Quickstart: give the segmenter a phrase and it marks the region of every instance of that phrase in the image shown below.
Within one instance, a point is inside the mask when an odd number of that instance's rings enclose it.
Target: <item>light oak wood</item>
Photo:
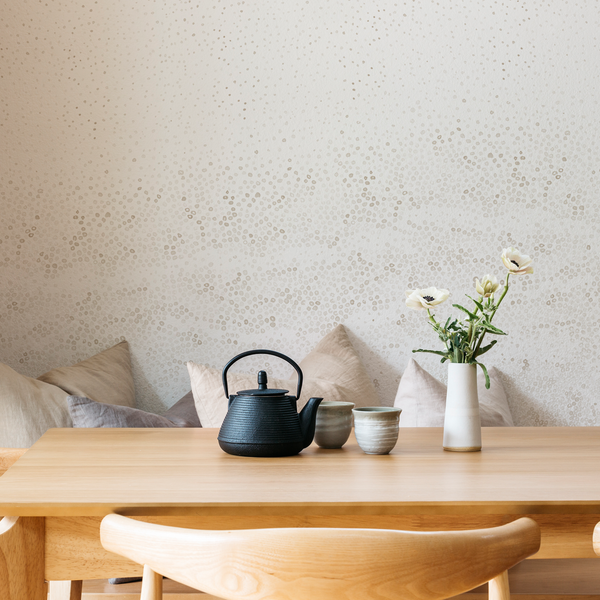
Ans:
[[[48,582],[48,600],[82,600],[82,581],[73,581],[67,580],[65,581],[52,581]]]
[[[450,453],[442,451],[442,428],[404,428],[397,445],[389,456],[364,455],[352,437],[342,450],[324,450],[312,445],[297,456],[268,459],[229,456],[219,449],[216,429],[50,429],[0,480],[0,513],[30,516],[103,516],[111,512],[128,510],[138,514],[188,514],[195,511],[234,515],[260,510],[264,514],[516,514],[597,514],[600,503],[600,478],[596,475],[600,457],[600,436],[597,428],[483,428],[483,450],[479,453]]]
[[[510,589],[513,600],[522,600],[529,598],[556,600],[569,597],[573,600],[584,596],[588,600],[600,600],[600,573],[598,557],[590,559],[573,559],[525,560],[509,570]],[[113,585],[109,584],[107,580],[86,580],[83,586],[83,600],[106,600],[118,597],[119,600],[139,600],[141,582]],[[163,583],[163,597],[167,600],[172,600],[172,596],[193,595],[183,600],[212,600],[213,596],[197,597],[200,592],[166,578]],[[472,591],[465,600],[477,600],[476,595],[483,595],[487,598],[487,586],[484,585]]]
[[[140,600],[162,600],[163,596],[163,576],[152,570],[148,565],[144,565],[142,587]]]
[[[141,588],[141,582],[135,582],[115,585],[109,584],[107,580],[89,580],[84,582],[82,600],[140,600]],[[163,600],[220,600],[217,597],[200,592],[173,580],[165,579],[163,582]]]
[[[84,592],[82,596],[82,600],[140,600],[140,591],[136,593],[121,592],[109,593],[88,593]],[[162,600],[222,600],[215,596],[205,594],[196,590],[188,592],[176,593],[163,592]],[[556,600],[553,598],[541,598],[538,600]],[[588,598],[584,600],[595,600],[592,598]],[[580,600],[576,598],[567,600]]]
[[[8,468],[14,464],[28,449],[0,448],[0,476],[4,474]]]
[[[46,600],[46,587],[44,579],[44,520],[39,518],[5,517],[0,522],[0,599],[5,600]]]
[[[301,527],[329,527],[389,529],[422,531],[465,530],[499,526],[514,520],[515,516],[507,515],[380,515],[346,515],[270,516],[266,515],[218,516],[183,516],[135,517],[148,522],[186,528],[224,530],[233,529]],[[78,579],[100,579],[104,577],[142,576],[142,568],[134,562],[107,551],[101,546],[99,533],[101,517],[47,517],[46,522],[46,560],[45,575],[47,580]],[[589,558],[597,560],[590,541],[595,524],[600,520],[600,515],[529,515],[541,528],[542,543],[539,551],[532,559],[561,558]]]
[[[513,594],[511,596],[512,600],[600,600],[600,595],[582,595],[560,594],[551,594],[547,595],[541,594]],[[488,600],[488,594],[480,593],[466,593],[453,598],[453,600]],[[105,599],[97,599],[101,600]],[[114,599],[118,600],[122,599]]]
[[[55,581],[47,583],[48,600],[82,600],[82,581]],[[16,552],[22,557],[20,564],[25,564],[29,561],[34,560],[36,549],[31,552],[24,546],[32,540],[32,535],[17,538],[18,542],[8,540],[12,535],[8,535],[7,540],[6,551],[12,555]],[[4,474],[28,449],[0,448],[0,476]],[[0,530],[11,531],[17,526],[17,517],[8,517],[4,522],[0,522]],[[23,597],[29,599],[30,587],[37,588],[41,582],[34,580],[27,583]],[[0,581],[0,591],[3,586],[11,586],[5,579],[4,584]],[[43,525],[42,519],[37,519],[37,526]],[[39,540],[35,539],[34,543],[39,544]],[[25,519],[26,523],[32,519]],[[16,572],[13,576],[20,576]],[[23,524],[23,518],[20,523]]]
[[[297,456],[278,459],[249,459],[223,454],[216,441],[217,430],[122,430],[50,430],[0,478],[0,514],[46,517],[46,578],[60,580],[133,575],[140,572],[138,565],[102,550],[99,541],[99,518],[116,510],[185,527],[224,529],[250,527],[367,527],[401,529],[467,529],[499,525],[520,515],[531,515],[542,527],[542,547],[536,557],[570,558],[595,556],[590,541],[595,524],[600,520],[600,478],[596,477],[600,456],[599,428],[484,428],[484,451],[472,454],[446,453],[441,449],[442,429],[408,428],[402,431],[398,444],[389,456],[374,457],[363,454],[352,437],[342,450],[322,450],[313,445]]]
[[[489,583],[489,600],[510,600],[510,592],[508,571],[505,571],[492,579]]]
[[[525,560],[509,570],[510,587],[512,600],[600,600],[600,573],[598,557],[589,559],[575,559]],[[86,580],[83,586],[83,600],[140,600],[141,582],[113,585],[109,584],[107,580]],[[163,600],[215,600],[216,596],[208,595],[166,578],[163,583]],[[487,586],[482,586],[466,594],[456,597],[456,600],[488,600]]]
[[[310,528],[222,531],[190,530],[146,523],[117,515],[109,515],[102,520],[101,539],[104,548],[145,565],[145,575],[152,571],[227,600],[251,600],[285,598],[291,600],[409,599],[438,600],[465,592],[494,578],[539,550],[540,529],[532,519],[524,518],[498,528],[457,532],[411,532],[365,529]],[[499,578],[495,589],[507,592],[508,579]],[[493,600],[505,600],[506,596],[498,595]],[[158,596],[148,596],[147,600],[158,600]]]

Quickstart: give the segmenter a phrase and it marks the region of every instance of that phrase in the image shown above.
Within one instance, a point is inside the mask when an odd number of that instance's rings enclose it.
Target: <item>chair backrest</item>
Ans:
[[[599,557],[600,555],[600,523],[598,523],[595,527],[593,535],[593,547],[595,552]]]
[[[26,452],[27,448],[0,448],[0,476],[19,458]]]
[[[216,531],[182,529],[145,523],[117,515],[108,515],[101,524],[101,540],[105,548],[143,565],[155,572],[210,594],[229,600],[285,599],[290,600],[437,600],[460,594],[495,578],[539,549],[540,541],[539,527],[532,519],[524,518],[503,526],[481,530],[442,532],[423,532],[363,529],[310,528]]]

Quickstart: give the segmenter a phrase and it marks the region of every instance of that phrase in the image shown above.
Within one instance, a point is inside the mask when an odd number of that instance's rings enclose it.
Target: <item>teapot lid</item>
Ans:
[[[258,372],[257,381],[258,379],[258,389],[244,390],[237,392],[237,395],[252,396],[283,396],[287,394],[290,390],[276,389],[267,389],[267,373],[262,370]]]

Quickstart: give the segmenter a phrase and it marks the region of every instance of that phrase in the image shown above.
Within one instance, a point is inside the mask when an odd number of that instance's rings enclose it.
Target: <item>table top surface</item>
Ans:
[[[32,516],[92,516],[117,511],[129,514],[222,514],[258,511],[286,514],[394,514],[594,513],[600,512],[600,427],[570,428],[483,428],[483,451],[472,453],[443,452],[441,428],[402,428],[397,446],[388,456],[365,455],[357,445],[353,435],[342,450],[321,450],[314,443],[297,456],[278,458],[250,458],[227,455],[217,446],[217,429],[51,429],[0,478],[0,514]]]

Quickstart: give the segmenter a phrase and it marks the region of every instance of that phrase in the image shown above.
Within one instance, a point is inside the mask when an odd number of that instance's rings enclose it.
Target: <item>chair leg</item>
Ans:
[[[151,568],[144,564],[142,587],[140,600],[162,600],[163,596],[162,592],[163,576],[154,572]]]
[[[489,600],[510,600],[510,591],[509,586],[508,571],[506,571],[501,574],[489,582]]]
[[[64,581],[50,581],[48,585],[48,600],[82,600],[82,581],[72,581],[66,580]]]

